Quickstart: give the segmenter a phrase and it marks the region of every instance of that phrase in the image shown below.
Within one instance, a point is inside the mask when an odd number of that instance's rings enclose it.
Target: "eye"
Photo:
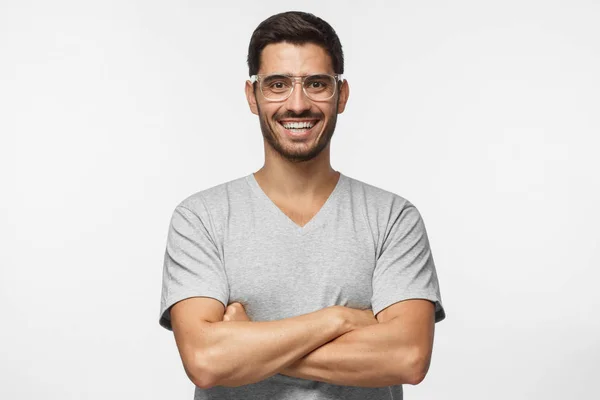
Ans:
[[[276,89],[282,89],[286,87],[286,85],[285,83],[281,81],[276,81],[278,82],[273,82],[269,84],[269,87]]]
[[[266,77],[262,83],[262,89],[272,93],[282,93],[290,90],[291,84],[290,80],[288,77],[280,75],[270,76]]]
[[[329,92],[336,82],[332,82],[332,77],[325,75],[315,75],[307,78],[305,82],[305,89],[309,91],[310,93]]]

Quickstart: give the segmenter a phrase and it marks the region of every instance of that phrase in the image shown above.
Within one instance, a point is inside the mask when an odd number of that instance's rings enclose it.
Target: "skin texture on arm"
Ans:
[[[338,385],[369,387],[380,387],[401,384],[418,384],[424,379],[430,364],[434,334],[434,304],[427,300],[406,300],[392,305],[379,313],[377,318],[380,323],[351,331],[320,347],[296,362],[282,369],[281,374],[300,378],[320,381]]]
[[[401,384],[419,384],[424,378],[430,365],[434,333],[434,304],[427,300],[416,299],[398,302],[381,311],[377,316],[377,324],[365,326],[351,331],[320,347],[293,363],[281,369],[279,373],[289,376],[340,385],[367,387],[380,387]],[[248,318],[240,315],[240,310],[230,311],[231,305],[227,309],[233,318]],[[346,313],[359,311],[344,307]]]
[[[186,372],[193,383],[202,388],[209,388],[213,386],[227,386],[234,387],[261,381],[279,372],[278,371],[326,343],[351,330],[368,323],[368,317],[357,318],[350,323],[341,318],[340,307],[336,306],[326,308],[311,313],[276,321],[253,322],[249,320],[223,321],[225,314],[224,306],[215,299],[204,297],[195,297],[178,302],[171,308],[171,321],[176,341]]]

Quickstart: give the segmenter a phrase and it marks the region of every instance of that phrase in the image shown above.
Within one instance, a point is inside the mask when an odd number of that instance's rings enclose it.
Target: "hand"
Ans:
[[[230,303],[226,308],[225,313],[223,319],[224,322],[231,321],[251,321],[246,312],[242,304],[238,302]]]
[[[375,317],[371,309],[362,310],[343,306],[338,306],[342,308],[341,309],[346,329],[349,331],[378,323],[378,321]]]

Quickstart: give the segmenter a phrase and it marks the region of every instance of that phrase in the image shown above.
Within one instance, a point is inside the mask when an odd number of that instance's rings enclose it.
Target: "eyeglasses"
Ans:
[[[272,74],[268,75],[262,74],[250,76],[250,81],[259,83],[260,90],[263,96],[266,100],[275,102],[287,100],[292,94],[297,82],[301,83],[303,91],[308,98],[315,101],[323,101],[331,99],[335,94],[338,82],[342,80],[342,75],[319,74],[303,76],[293,76],[282,74]]]

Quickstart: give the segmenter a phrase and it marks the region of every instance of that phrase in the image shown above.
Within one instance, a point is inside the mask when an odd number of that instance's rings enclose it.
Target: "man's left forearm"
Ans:
[[[403,329],[396,320],[372,325],[351,331],[320,347],[279,372],[288,376],[340,385],[367,387],[381,387],[406,383],[417,384],[422,380],[419,353],[415,347],[403,342],[397,333]]]

